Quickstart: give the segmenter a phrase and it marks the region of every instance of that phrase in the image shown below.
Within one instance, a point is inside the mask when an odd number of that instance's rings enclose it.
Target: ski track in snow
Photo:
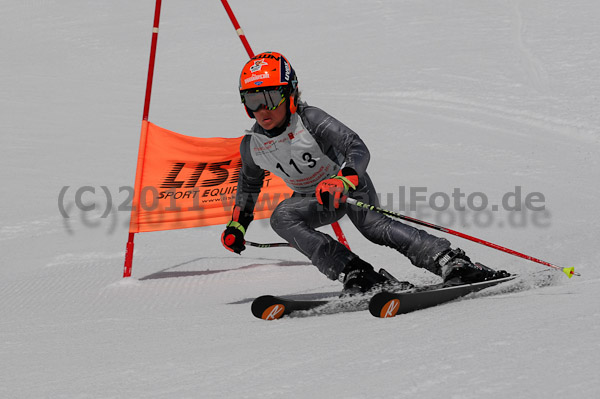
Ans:
[[[394,101],[393,106],[387,105],[391,108],[397,108],[399,104],[401,112],[411,112],[418,114],[466,124],[491,130],[499,130],[505,133],[525,136],[529,136],[528,130],[532,128],[539,129],[559,134],[570,139],[578,139],[586,143],[595,144],[600,143],[600,126],[590,125],[584,122],[572,121],[552,116],[535,113],[527,110],[500,106],[496,104],[470,100],[447,94],[433,91],[425,92],[400,92],[383,94],[386,99],[382,99],[382,93],[378,93],[376,97],[371,93],[364,92],[358,94],[362,97],[378,103],[389,104],[390,98]],[[353,93],[341,97],[346,98],[357,95]]]
[[[549,79],[547,71],[544,68],[543,64],[533,53],[530,46],[526,44],[524,37],[526,36],[526,27],[520,8],[521,0],[512,0],[512,3],[514,11],[514,20],[512,32],[513,38],[519,51],[522,66],[525,71],[528,78],[528,82],[537,90],[543,94],[549,94]]]

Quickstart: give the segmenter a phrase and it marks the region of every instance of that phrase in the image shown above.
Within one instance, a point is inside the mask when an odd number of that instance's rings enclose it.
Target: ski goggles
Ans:
[[[278,86],[280,87],[261,89],[241,91],[241,95],[242,103],[252,112],[258,111],[260,108],[264,107],[268,110],[274,110],[283,103],[285,102],[286,98],[285,93],[282,86]]]

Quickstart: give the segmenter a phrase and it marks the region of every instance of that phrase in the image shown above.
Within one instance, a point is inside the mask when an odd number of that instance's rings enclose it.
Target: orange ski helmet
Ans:
[[[288,99],[290,112],[295,114],[297,106],[296,100],[297,88],[297,78],[294,70],[289,62],[282,54],[275,52],[263,52],[250,59],[244,66],[241,72],[239,84],[239,88],[241,99],[249,116],[254,119],[253,111],[245,104],[245,99],[244,95],[247,93],[264,91],[267,88],[277,88],[281,93],[283,100]]]

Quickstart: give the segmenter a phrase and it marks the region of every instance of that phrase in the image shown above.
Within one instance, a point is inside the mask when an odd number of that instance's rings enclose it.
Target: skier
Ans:
[[[282,178],[294,192],[291,198],[283,200],[272,213],[270,223],[275,232],[310,259],[317,269],[331,279],[342,281],[345,292],[365,292],[383,284],[391,283],[387,276],[376,272],[372,266],[330,236],[314,229],[334,222],[346,215],[363,235],[372,242],[394,248],[407,257],[412,264],[442,277],[447,285],[470,283],[508,276],[505,271],[495,271],[478,263],[473,263],[461,249],[451,249],[449,241],[382,215],[344,203],[344,196],[351,196],[364,202],[378,206],[376,191],[366,171],[370,156],[367,147],[356,133],[322,110],[301,101],[296,74],[288,60],[278,52],[265,52],[257,55],[244,65],[240,76],[239,92],[247,113],[256,122],[243,138],[240,147],[242,162],[237,189],[236,201],[231,220],[222,235],[222,243],[229,250],[239,254],[245,249],[244,235],[253,218],[253,210],[262,186],[266,170]]]

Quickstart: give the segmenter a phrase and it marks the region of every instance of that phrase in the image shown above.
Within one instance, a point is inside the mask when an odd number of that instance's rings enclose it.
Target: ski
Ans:
[[[471,284],[445,287],[443,283],[417,286],[407,289],[402,284],[397,291],[389,290],[356,295],[344,295],[341,291],[307,294],[296,294],[279,296],[269,295],[260,296],[253,300],[251,307],[252,314],[259,319],[268,320],[275,320],[285,317],[302,317],[367,310],[375,317],[386,318],[439,305],[502,283],[513,281],[518,282],[510,287],[511,291],[525,290],[552,284],[554,279],[555,275],[544,276],[545,274],[531,281],[517,279],[518,275],[512,275],[508,277]]]
[[[283,296],[264,295],[257,298],[252,302],[251,309],[253,315],[259,319],[268,320],[275,320],[283,317],[308,316],[367,310],[372,294],[345,296],[340,292],[337,293],[325,293],[328,297],[316,299],[295,299]]]
[[[264,295],[254,299],[251,308],[253,315],[258,318],[265,320],[275,320],[285,316],[306,316],[365,310],[367,309],[371,298],[376,292],[370,292],[363,294],[351,294],[340,292],[322,292],[324,293],[301,294],[282,296]],[[378,271],[395,285],[396,291],[403,291],[409,287],[411,288],[415,286],[408,282],[398,280],[383,268]]]
[[[384,291],[376,294],[370,299],[369,306],[369,311],[373,316],[381,318],[387,318],[402,314],[435,306],[451,301],[472,293],[515,279],[518,275],[513,275],[503,278],[470,284],[445,287],[442,284],[424,287],[418,287],[408,291],[400,292],[390,292]]]
[[[265,320],[274,320],[298,311],[305,311],[313,309],[329,302],[329,300],[296,300],[270,295],[264,295],[257,298],[252,302],[251,309],[253,315],[258,318]]]

